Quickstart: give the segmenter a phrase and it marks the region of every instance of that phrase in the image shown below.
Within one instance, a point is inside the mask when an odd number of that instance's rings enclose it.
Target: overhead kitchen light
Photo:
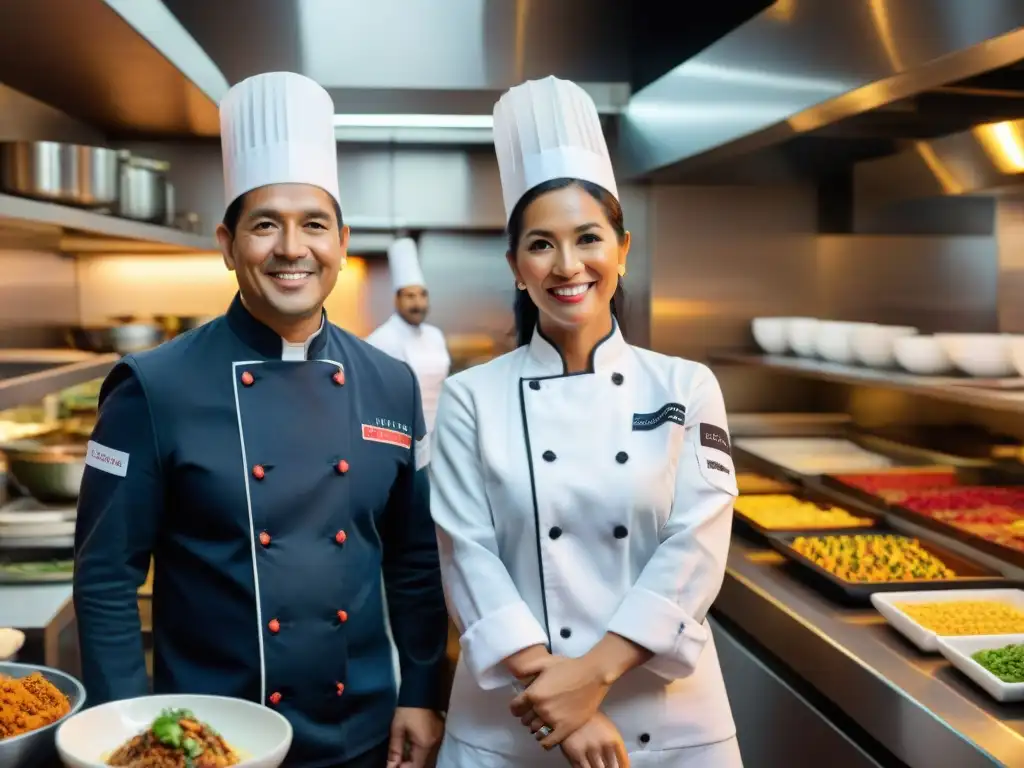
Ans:
[[[489,115],[442,115],[420,114],[335,114],[334,119],[335,128],[387,128],[396,129],[407,128],[484,130],[493,128],[493,117]]]

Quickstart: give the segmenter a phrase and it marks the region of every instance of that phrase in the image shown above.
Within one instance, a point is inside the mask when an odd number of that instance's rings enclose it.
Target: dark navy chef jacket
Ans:
[[[282,361],[282,339],[250,315],[237,296],[227,314],[148,352],[123,358],[101,389],[99,418],[91,439],[78,507],[74,601],[79,625],[84,680],[90,704],[149,693],[136,596],[154,555],[154,687],[156,693],[205,693],[243,698],[273,707],[291,721],[295,736],[287,764],[313,768],[344,761],[386,740],[395,706],[439,708],[447,624],[433,524],[428,510],[427,450],[419,390],[409,367],[327,322],[308,344],[307,361]],[[395,680],[394,650],[400,667],[400,684]]]

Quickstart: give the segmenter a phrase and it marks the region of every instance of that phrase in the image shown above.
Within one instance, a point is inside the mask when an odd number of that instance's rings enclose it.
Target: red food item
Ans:
[[[907,495],[901,502],[902,506],[923,514],[952,510],[965,510],[983,511],[998,508],[1024,514],[1024,490],[1012,487],[976,487],[965,486],[957,488],[925,490]]]
[[[837,475],[836,479],[843,483],[870,493],[888,492],[947,487],[955,487],[959,481],[955,471],[928,471],[930,472],[876,473],[845,475]]]

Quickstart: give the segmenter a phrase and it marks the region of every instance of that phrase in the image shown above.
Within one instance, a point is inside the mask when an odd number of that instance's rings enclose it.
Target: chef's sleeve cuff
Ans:
[[[634,587],[627,595],[609,623],[608,630],[630,640],[653,653],[655,655],[643,666],[666,680],[675,680],[691,674],[709,637],[706,627],[684,611],[675,603],[661,595],[640,587]]]
[[[425,665],[417,665],[413,670],[403,669],[397,704],[400,707],[428,709],[439,711],[443,708],[442,691],[442,678],[443,670],[436,665]]]
[[[546,634],[526,604],[521,600],[499,609],[480,619],[467,629],[460,639],[460,644],[469,669],[482,690],[491,690],[512,685],[516,679],[502,663],[504,659],[526,648],[536,645],[546,645],[548,641]]]

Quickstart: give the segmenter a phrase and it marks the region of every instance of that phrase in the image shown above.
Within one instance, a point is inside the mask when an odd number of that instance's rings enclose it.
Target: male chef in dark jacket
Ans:
[[[332,99],[316,82],[292,73],[270,73],[248,79],[233,87],[220,106],[227,211],[217,233],[226,264],[237,276],[239,292],[225,315],[156,349],[123,358],[104,382],[78,507],[74,601],[78,618],[84,678],[90,703],[146,695],[148,688],[136,593],[154,559],[154,688],[157,693],[207,693],[260,701],[288,718],[295,732],[287,766],[365,768],[424,765],[440,735],[439,702],[446,636],[446,616],[425,472],[428,456],[420,395],[410,368],[328,322],[322,307],[344,265],[349,232],[340,214]]]

